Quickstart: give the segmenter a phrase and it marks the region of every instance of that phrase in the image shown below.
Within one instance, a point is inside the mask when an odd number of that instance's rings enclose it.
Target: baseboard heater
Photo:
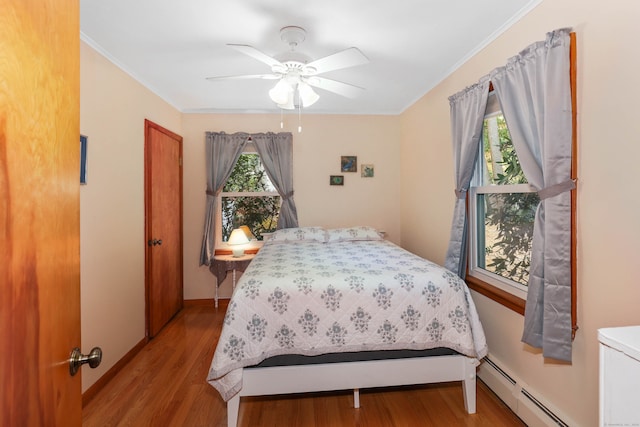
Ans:
[[[483,360],[478,373],[478,377],[507,405],[510,409],[530,427],[543,426],[554,427],[552,426],[568,427],[575,424],[570,422],[566,416],[560,415],[558,410],[548,403],[543,403],[543,399],[536,397],[536,393],[516,377],[507,373],[492,356],[487,356]]]

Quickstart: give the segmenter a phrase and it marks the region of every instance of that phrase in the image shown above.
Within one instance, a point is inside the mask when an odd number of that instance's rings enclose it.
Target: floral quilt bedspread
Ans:
[[[227,310],[222,331],[206,380],[218,390],[225,402],[242,389],[242,367],[254,365],[269,357],[284,354],[316,355],[326,353],[395,349],[427,349],[446,346],[467,356],[479,359],[486,355],[487,349],[484,333],[468,289],[463,280],[443,267],[415,255],[386,240],[324,242],[311,241],[266,243],[239,280]]]

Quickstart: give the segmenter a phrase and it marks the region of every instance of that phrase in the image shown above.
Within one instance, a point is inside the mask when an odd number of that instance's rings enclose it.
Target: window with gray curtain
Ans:
[[[478,84],[450,98],[456,181],[458,197],[452,226],[451,237],[445,266],[464,277],[466,265],[466,209],[458,207],[469,185],[473,164],[468,158],[478,151],[479,137],[476,130],[481,127],[485,106],[472,108],[471,93],[481,102],[491,80],[510,131],[514,147],[527,180],[536,190],[540,199],[534,222],[534,231],[525,315],[525,324],[522,341],[534,347],[542,349],[545,357],[567,361],[571,360],[572,329],[571,308],[571,199],[569,191],[576,187],[571,178],[572,148],[572,115],[570,69],[570,29],[560,29],[547,34],[546,40],[531,45],[509,60],[505,66],[495,69]]]
[[[200,265],[210,265],[215,253],[216,216],[219,210],[217,204],[218,196],[231,173],[235,164],[242,153],[248,141],[252,140],[261,158],[267,174],[282,199],[282,203],[278,223],[278,228],[298,227],[297,212],[293,196],[292,133],[259,133],[255,134],[243,133],[226,134],[225,132],[207,132],[205,137],[207,182],[205,216],[200,258]]]

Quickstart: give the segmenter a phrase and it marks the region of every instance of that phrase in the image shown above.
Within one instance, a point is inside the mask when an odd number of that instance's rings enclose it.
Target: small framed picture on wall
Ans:
[[[344,185],[344,176],[340,175],[331,175],[330,178],[330,185],[340,185],[340,186]]]
[[[361,177],[367,178],[374,177],[374,165],[372,164],[362,164],[361,167]]]
[[[87,182],[87,136],[80,135],[80,184],[85,185]]]
[[[357,156],[341,156],[341,172],[357,172]]]

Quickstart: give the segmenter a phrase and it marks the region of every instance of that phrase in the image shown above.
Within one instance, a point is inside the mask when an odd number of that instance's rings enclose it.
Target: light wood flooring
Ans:
[[[83,427],[99,426],[226,426],[226,406],[216,390],[206,382],[206,376],[220,332],[226,306],[222,300],[219,308],[215,309],[212,304],[190,303],[113,378],[83,409]],[[349,391],[250,398],[243,398],[240,405],[239,426],[306,426],[313,427],[358,426],[374,427],[411,426],[455,426],[476,427],[525,426],[481,381],[477,383],[477,414],[468,415],[464,409],[461,383],[457,383],[365,390],[361,390],[361,408],[353,409],[353,394]]]

